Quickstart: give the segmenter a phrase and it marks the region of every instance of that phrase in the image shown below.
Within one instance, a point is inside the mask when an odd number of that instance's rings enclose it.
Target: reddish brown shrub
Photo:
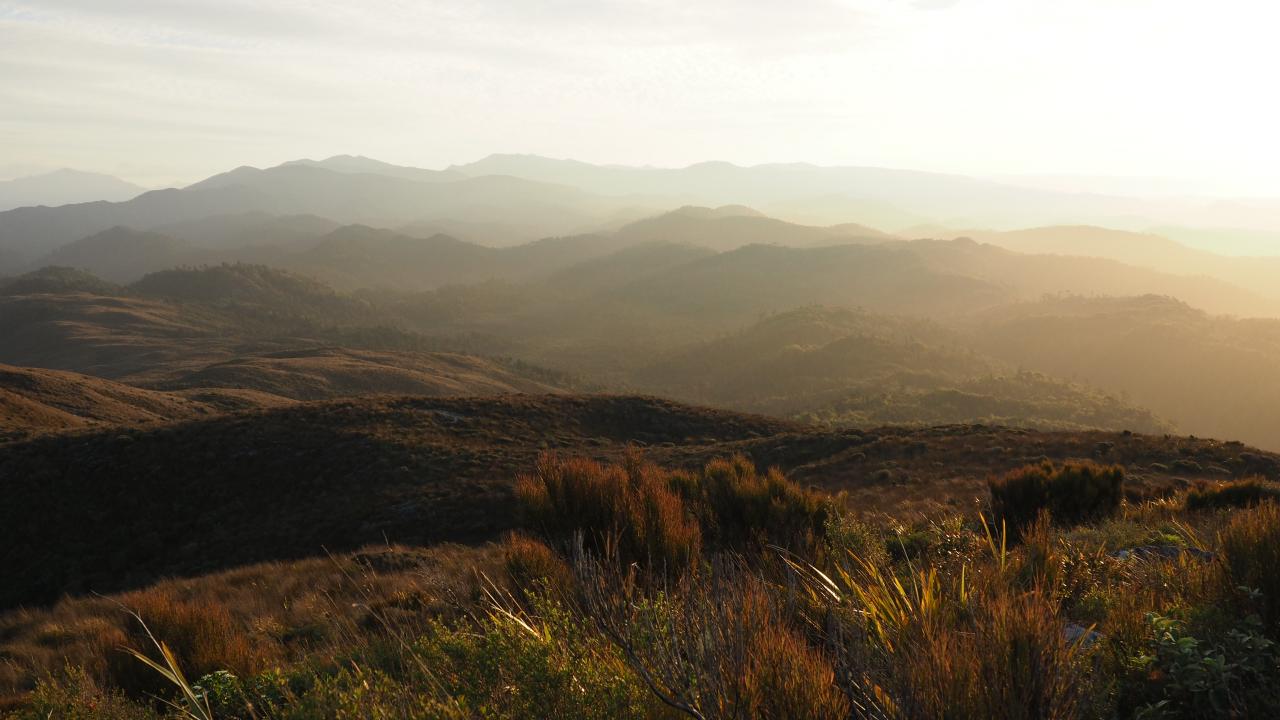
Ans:
[[[609,542],[616,542],[621,556],[629,562],[640,561],[677,568],[686,567],[700,555],[701,535],[697,521],[690,516],[680,498],[670,487],[669,475],[653,465],[636,460],[620,465],[604,465],[587,459],[563,459],[548,453],[539,459],[535,473],[517,479],[516,493],[525,511],[528,523],[548,536],[563,541],[571,540],[576,532],[584,532],[584,541],[599,549]]]
[[[270,658],[268,653],[252,642],[244,630],[235,623],[226,607],[213,599],[185,600],[155,588],[126,595],[122,600],[125,606],[138,613],[156,639],[168,645],[174,652],[185,675],[192,681],[215,670],[227,670],[240,677],[249,677],[265,668]],[[167,695],[172,689],[160,675],[124,651],[107,654],[107,674],[112,683],[133,696]],[[143,628],[136,621],[129,624],[127,646],[160,662],[159,654]]]
[[[520,588],[543,586],[551,590],[565,589],[571,587],[573,580],[572,570],[565,559],[541,541],[519,532],[507,535],[502,547],[505,568],[515,587]]]

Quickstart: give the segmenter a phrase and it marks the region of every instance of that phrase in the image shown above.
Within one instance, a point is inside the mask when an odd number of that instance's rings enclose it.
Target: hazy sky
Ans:
[[[474,160],[491,152],[526,152],[598,162],[679,165],[710,159],[749,163],[783,161],[875,165],[984,174],[1110,175],[1182,178],[1213,190],[1280,193],[1280,102],[1278,92],[1280,6],[1265,0],[421,0],[0,0],[0,172],[61,165],[114,173],[147,185],[193,180],[238,164],[269,165],[288,159],[350,153],[430,167]]]

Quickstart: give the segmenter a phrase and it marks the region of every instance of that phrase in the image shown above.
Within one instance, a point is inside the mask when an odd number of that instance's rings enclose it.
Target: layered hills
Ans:
[[[791,717],[796,698],[819,688],[825,718],[949,684],[953,668],[973,674],[965,688],[1028,674],[1008,668],[1009,642],[1053,660],[1039,676],[1089,689],[1109,717],[1169,707],[1185,668],[1224,667],[1219,660],[1182,662],[1203,647],[1266,669],[1248,692],[1275,694],[1273,566],[1280,474],[1280,298],[1269,279],[1274,258],[1225,258],[1138,231],[1144,213],[1191,227],[1202,208],[1170,213],[1160,203],[1036,190],[957,176],[863,168],[706,163],[679,169],[613,167],[508,155],[437,171],[343,156],[228,171],[191,185],[122,200],[0,211],[0,569],[16,582],[0,582],[0,716],[152,717],[172,690],[117,648],[167,642],[218,717],[472,715],[666,717],[629,642],[663,654],[680,646],[751,667],[677,667],[671,688],[732,676],[736,688],[797,687],[774,715]],[[932,597],[946,613],[911,608],[876,630],[877,605],[857,606],[883,589],[887,608]],[[617,615],[672,637],[617,630]],[[1020,691],[965,717],[988,717]],[[929,633],[898,632],[923,617]]]
[[[0,286],[0,327],[11,340],[0,352],[0,362],[89,373],[157,390],[236,389],[282,400],[313,400],[375,393],[470,394],[555,391],[577,377],[596,387],[632,388],[693,402],[835,423],[994,421],[1036,427],[1093,427],[1157,432],[1169,426],[1148,412],[1085,386],[1016,372],[1014,365],[974,350],[967,337],[938,323],[902,316],[815,306],[772,316],[716,341],[698,339],[732,324],[718,306],[644,304],[650,296],[630,297],[624,292],[683,263],[715,256],[683,246],[643,245],[558,273],[544,284],[480,286],[407,299],[349,296],[304,277],[259,266],[233,265],[155,272],[128,286],[114,286],[82,273],[50,268]],[[503,349],[521,362],[475,356],[477,345]]]

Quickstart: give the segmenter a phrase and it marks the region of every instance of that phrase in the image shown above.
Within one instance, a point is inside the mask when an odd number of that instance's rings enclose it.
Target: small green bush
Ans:
[[[0,713],[7,720],[48,720],[55,718],[62,720],[161,720],[161,716],[150,706],[130,701],[118,690],[108,690],[97,687],[82,669],[69,669],[64,673],[41,680],[23,708],[10,714]]]
[[[1219,483],[1191,490],[1187,495],[1185,503],[1188,510],[1195,510],[1229,508],[1250,507],[1269,501],[1280,500],[1280,488],[1257,478],[1250,478],[1245,480]]]
[[[1118,466],[1104,466],[1089,462],[1068,462],[1058,466],[1048,461],[1037,465],[1028,465],[989,481],[993,513],[998,522],[1003,520],[1012,530],[1019,531],[1035,522],[1042,511],[1047,511],[1055,523],[1072,525],[1112,515],[1119,509],[1123,498],[1124,470]]]
[[[1195,720],[1217,717],[1276,717],[1280,710],[1280,669],[1275,643],[1263,635],[1255,617],[1209,641],[1202,640],[1188,633],[1180,621],[1153,613],[1147,615],[1152,634],[1146,652],[1133,660],[1134,669],[1143,674],[1146,684],[1142,694],[1153,698],[1137,708],[1135,716],[1142,719]]]
[[[494,718],[580,718],[584,720],[651,716],[654,700],[617,651],[565,608],[546,598],[535,600],[536,611],[520,619],[496,613],[475,627],[434,625],[415,643],[413,651],[424,668],[430,668],[442,706],[446,701],[460,712],[459,717]],[[420,682],[416,693],[423,694]]]

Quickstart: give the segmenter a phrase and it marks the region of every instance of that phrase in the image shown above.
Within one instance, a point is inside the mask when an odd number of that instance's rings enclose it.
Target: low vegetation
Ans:
[[[1255,506],[1264,502],[1280,500],[1280,488],[1274,483],[1268,482],[1260,478],[1249,478],[1242,480],[1210,484],[1195,488],[1187,494],[1186,505],[1189,510]]]
[[[845,499],[802,488],[776,470],[763,470],[743,456],[712,460],[693,469],[666,469],[633,452],[612,463],[547,453],[519,480],[516,496],[525,528],[484,549],[374,550],[286,567],[247,568],[109,598],[67,599],[50,610],[10,613],[0,625],[10,720],[61,717],[149,718],[199,717],[182,698],[195,697],[213,718],[620,718],[1163,718],[1268,717],[1280,711],[1280,589],[1273,571],[1280,559],[1280,508],[1268,498],[1248,503],[1195,504],[1205,489],[1125,500],[1120,469],[1085,462],[1028,464],[993,480],[986,509],[925,517],[860,512]],[[118,647],[164,661],[125,607],[137,612],[186,675],[185,691]]]
[[[1074,462],[1056,466],[1049,461],[1036,465],[1029,465],[990,481],[992,512],[997,521],[1019,529],[1029,527],[1042,512],[1059,522],[1073,524],[1103,518],[1119,510],[1123,495],[1124,470],[1117,466],[1104,467],[1092,462]]]

